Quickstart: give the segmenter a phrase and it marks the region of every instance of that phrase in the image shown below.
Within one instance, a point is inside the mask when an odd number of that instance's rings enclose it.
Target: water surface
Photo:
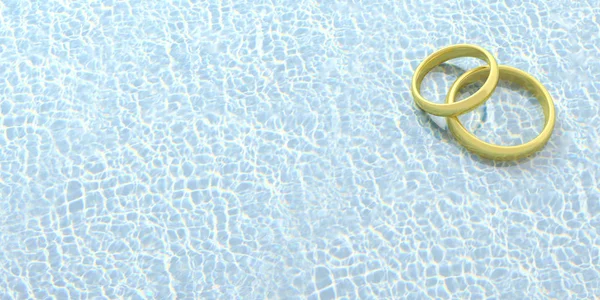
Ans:
[[[227,1],[52,1],[10,0],[0,3],[0,295],[2,299],[116,299],[335,299],[588,299],[599,297],[600,163],[600,8],[595,1],[386,1]],[[502,63],[526,70],[543,83],[554,98],[558,116],[555,131],[547,146],[533,158],[518,162],[496,163],[472,155],[414,105],[409,90],[412,74],[422,59],[437,49],[456,43],[474,43],[487,49]],[[481,108],[462,118],[468,128],[488,142],[516,144],[532,139],[542,129],[543,115],[535,99],[507,83]],[[439,71],[426,78],[424,92],[439,102],[458,73]]]

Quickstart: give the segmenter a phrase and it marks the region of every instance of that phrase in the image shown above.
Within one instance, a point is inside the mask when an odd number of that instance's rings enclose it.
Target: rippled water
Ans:
[[[355,299],[417,299],[438,298],[473,299],[576,299],[600,297],[600,95],[600,7],[597,1],[341,1],[252,0],[188,1],[53,1],[9,0],[0,2],[0,295],[2,299],[92,298],[207,299]],[[500,62],[526,70],[543,83],[555,100],[558,121],[549,144],[535,157],[518,162],[496,163],[480,159],[457,144],[442,123],[416,109],[408,90],[413,72],[422,59],[439,48],[456,43],[473,43],[488,49]],[[469,129],[488,142],[517,145],[532,138],[542,129],[543,115],[535,99],[510,83],[502,83],[492,98],[481,108],[461,118]],[[460,61],[437,69],[425,79],[424,94],[441,102],[453,79],[466,68]]]

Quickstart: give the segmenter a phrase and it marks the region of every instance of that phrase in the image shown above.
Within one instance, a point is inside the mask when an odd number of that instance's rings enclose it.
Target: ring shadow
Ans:
[[[417,107],[416,108],[417,116],[421,119],[422,123],[427,123],[431,130],[438,133],[433,135],[440,140],[450,140],[452,145],[461,149],[460,151],[474,159],[476,161],[483,164],[496,167],[512,167],[531,161],[540,154],[541,150],[534,153],[526,157],[520,159],[508,161],[501,161],[485,158],[471,152],[458,143],[448,128],[442,129],[432,118],[433,116]],[[465,69],[455,65],[447,63],[442,63],[442,64],[430,71],[430,73],[442,73],[446,75],[458,77],[466,71]],[[481,83],[475,83],[466,86],[461,89],[462,91],[471,90],[474,92],[481,86]],[[523,88],[519,86],[502,84],[502,87],[517,92],[522,90]],[[487,113],[486,102],[481,106],[483,109],[483,115],[480,121],[485,122],[487,118]],[[555,129],[559,124],[558,119],[555,124]]]

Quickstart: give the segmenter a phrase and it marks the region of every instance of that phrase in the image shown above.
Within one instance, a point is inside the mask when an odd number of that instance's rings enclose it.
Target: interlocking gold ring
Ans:
[[[457,116],[471,111],[481,105],[492,95],[497,85],[499,78],[499,74],[498,65],[495,59],[489,52],[482,48],[474,45],[462,44],[447,47],[437,51],[429,56],[419,65],[414,74],[412,82],[411,91],[415,102],[421,109],[433,115],[446,117],[453,116]],[[460,57],[473,57],[481,59],[485,61],[489,64],[491,70],[487,79],[481,88],[475,93],[462,101],[458,102],[442,104],[434,103],[425,99],[420,93],[421,83],[429,71],[446,61]]]
[[[529,74],[519,69],[510,66],[500,65],[499,68],[500,74],[500,78],[506,80],[517,83],[531,92],[539,101],[543,109],[545,117],[545,124],[540,134],[535,138],[526,143],[515,146],[503,146],[491,144],[483,141],[468,131],[461,123],[457,117],[447,117],[448,127],[457,140],[461,144],[469,150],[485,158],[496,160],[510,160],[524,158],[534,153],[543,148],[551,136],[555,123],[555,111],[552,98],[546,89],[539,81]],[[451,87],[446,99],[446,103],[455,103],[456,96],[461,88],[469,84],[486,77],[489,72],[489,67],[481,66],[470,70],[466,72],[457,79]]]
[[[422,98],[418,90],[424,77],[419,71],[426,73],[439,64],[451,57],[458,57],[462,54],[437,54],[437,59],[433,57],[443,49],[430,56],[418,68],[413,79],[413,94],[415,101],[420,108],[435,115],[440,115],[432,112],[445,113],[441,115],[446,116],[450,131],[460,144],[472,152],[484,158],[496,160],[510,160],[524,158],[538,151],[546,145],[554,129],[556,116],[553,100],[547,90],[539,81],[529,74],[519,69],[505,65],[495,66],[494,58],[488,59],[489,66],[483,66],[472,69],[461,75],[452,85],[446,99],[446,106],[433,106],[427,101]],[[488,90],[494,92],[499,78],[517,83],[531,92],[539,101],[542,106],[545,117],[545,124],[540,134],[532,140],[523,144],[515,146],[503,146],[491,144],[483,141],[471,133],[462,125],[457,116],[465,112],[471,111],[487,100],[491,95],[487,95]],[[491,77],[494,82],[492,86],[488,86],[484,92],[480,93],[481,89],[466,100],[455,102],[458,92],[462,87],[487,77],[484,87],[489,82]],[[469,106],[463,106],[461,111],[451,106],[462,103],[473,98],[476,95],[484,95],[480,103],[472,99]],[[455,114],[448,114],[454,108]],[[462,45],[457,49],[467,49]],[[497,76],[493,79],[495,72],[497,72]]]

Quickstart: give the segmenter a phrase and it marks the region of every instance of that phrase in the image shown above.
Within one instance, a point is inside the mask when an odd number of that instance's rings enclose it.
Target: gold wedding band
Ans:
[[[497,85],[499,78],[499,74],[498,65],[495,59],[489,52],[482,48],[474,45],[462,44],[447,47],[437,51],[429,56],[419,65],[414,74],[412,81],[411,91],[415,102],[422,110],[434,115],[447,117],[452,116],[457,116],[471,111],[485,102],[493,93]],[[446,61],[460,57],[474,57],[485,61],[489,64],[490,70],[488,78],[483,85],[477,92],[465,99],[459,102],[440,104],[429,101],[422,96],[420,92],[422,82],[425,77],[432,69]]]
[[[498,66],[494,58],[485,50],[479,47],[470,45],[455,45],[440,50],[427,57],[416,70],[414,75],[411,89],[414,100],[421,109],[431,114],[446,117],[450,131],[460,144],[470,151],[484,158],[496,160],[510,160],[524,158],[542,149],[547,143],[554,129],[556,116],[553,100],[544,86],[536,79],[524,71],[513,67],[502,65]],[[532,140],[523,144],[515,146],[503,146],[491,144],[483,141],[467,130],[458,119],[458,115],[471,111],[485,102],[495,90],[500,78],[516,83],[529,90],[538,100],[542,106],[545,117],[545,124],[540,134]],[[447,96],[445,105],[433,103],[423,98],[420,93],[420,86],[426,74],[436,66],[450,59],[464,56],[470,56],[479,58],[487,61],[489,65],[475,68],[464,73],[453,83]],[[461,88],[471,83],[487,78],[484,84],[476,93],[459,102],[455,102],[458,93]]]
[[[471,133],[465,128],[457,117],[451,117],[447,118],[449,129],[458,141],[462,145],[469,150],[485,158],[496,160],[510,160],[524,158],[540,150],[548,141],[552,133],[555,123],[555,113],[553,101],[547,90],[539,81],[529,74],[519,69],[509,66],[499,65],[500,79],[507,80],[518,84],[530,91],[538,100],[542,106],[545,117],[545,124],[540,134],[532,140],[526,143],[515,146],[503,146],[491,144],[483,141]],[[446,103],[455,103],[456,97],[460,89],[469,84],[485,78],[489,72],[489,67],[483,66],[469,70],[459,77],[451,87],[446,99]]]

